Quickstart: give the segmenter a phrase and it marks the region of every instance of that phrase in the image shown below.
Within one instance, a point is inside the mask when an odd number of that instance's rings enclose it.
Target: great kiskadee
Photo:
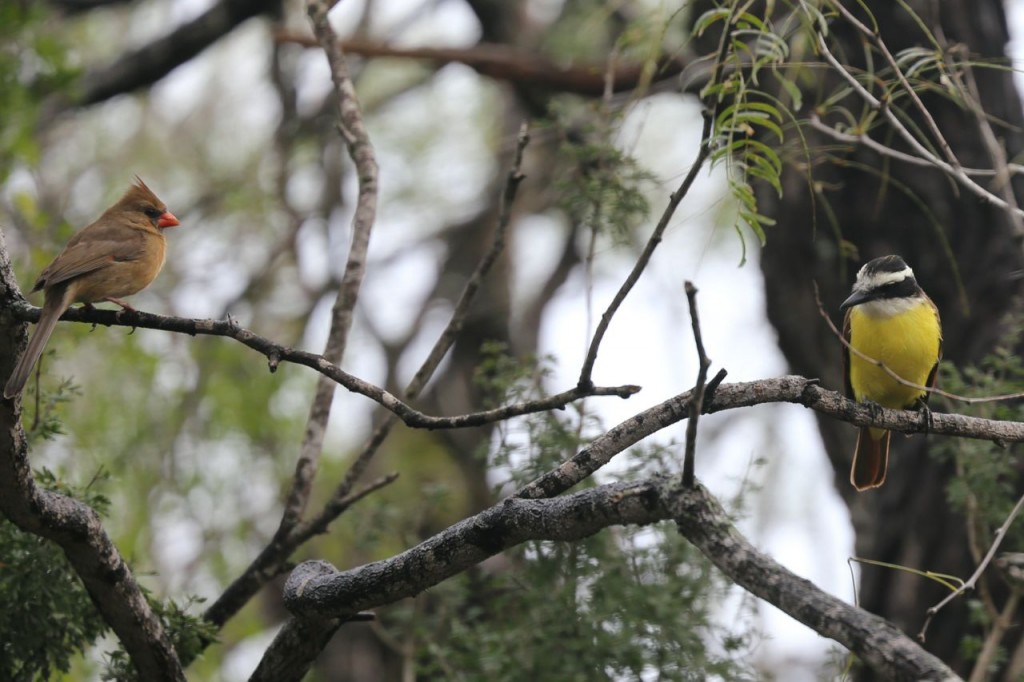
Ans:
[[[840,307],[845,313],[843,333],[850,346],[868,358],[879,362],[907,382],[924,387],[933,387],[942,346],[941,324],[937,308],[917,283],[912,270],[900,256],[890,255],[874,259],[864,265],[858,273],[851,294]],[[929,393],[901,383],[876,364],[852,352],[844,345],[843,350],[845,387],[848,397],[861,402],[871,402],[891,409],[907,409],[925,404]],[[885,429],[862,427],[859,432],[850,478],[852,485],[859,491],[881,486],[885,481],[891,433]]]

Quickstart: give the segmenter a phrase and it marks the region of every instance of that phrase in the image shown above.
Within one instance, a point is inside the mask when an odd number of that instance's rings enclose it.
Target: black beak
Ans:
[[[844,311],[852,307],[873,299],[874,297],[870,292],[858,291],[855,290],[840,306],[840,310]]]

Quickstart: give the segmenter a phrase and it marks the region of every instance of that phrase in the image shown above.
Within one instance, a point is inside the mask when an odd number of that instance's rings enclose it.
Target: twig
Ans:
[[[1004,210],[1013,211],[1024,216],[1024,211],[1018,208],[1014,209],[1007,202],[976,183],[962,168],[956,167],[938,157],[921,144],[892,111],[890,107],[885,105],[862,85],[837,59],[830,51],[824,37],[818,35],[818,49],[829,64],[851,87],[860,97],[876,111],[880,113],[899,135],[913,150],[934,167],[942,171],[973,194],[988,203]]]
[[[817,282],[812,282],[819,314],[823,317],[833,334],[841,343],[844,347],[861,359],[877,367],[901,385],[927,393],[939,395],[949,399],[967,404],[979,404],[1024,398],[1024,392],[994,396],[970,397],[962,396],[945,391],[936,387],[928,387],[919,385],[903,378],[882,362],[867,355],[853,346],[836,327],[825,309],[820,297]]]
[[[1021,496],[1008,516],[997,530],[991,546],[984,558],[970,578],[962,585],[938,603],[927,610],[927,616],[918,637],[921,641],[925,641],[926,633],[932,619],[944,606],[968,590],[973,589],[981,575],[988,566],[1005,536],[1006,533],[1013,521],[1024,507],[1024,496]]]
[[[435,343],[428,356],[406,388],[405,397],[410,400],[418,396],[461,331],[467,314],[480,286],[499,256],[504,251],[506,231],[511,221],[512,207],[520,184],[525,177],[521,171],[524,151],[530,141],[528,124],[524,122],[520,127],[512,167],[508,173],[500,203],[498,221],[491,247],[477,265],[474,271],[466,283],[454,308],[450,321]]]
[[[910,98],[918,112],[922,117],[942,151],[948,163],[957,170],[962,169],[959,162],[935,121],[930,110],[924,104],[903,73],[894,57],[878,33],[872,30],[853,15],[843,3],[832,0],[829,4],[835,9],[852,25],[866,37],[871,40],[882,54],[895,74],[902,88]]]
[[[697,156],[677,190],[671,194],[667,205],[633,268],[602,315],[588,350],[578,381],[578,387],[592,386],[592,374],[600,345],[614,315],[646,268],[670,221],[682,200],[688,193],[705,161],[710,157],[713,143],[712,134],[719,98],[715,98],[713,102],[707,105],[703,114],[703,127]],[[707,84],[702,92],[717,84],[725,67],[725,59],[730,43],[729,38],[737,8],[734,4],[724,25],[711,75]]]
[[[934,164],[926,159],[888,147],[870,137],[867,133],[848,133],[840,131],[824,123],[817,114],[812,113],[808,121],[809,126],[839,142],[861,145],[881,155],[916,166],[934,168]],[[997,176],[999,172],[993,169],[983,169],[961,167],[962,171],[969,176],[976,177],[992,177]],[[1024,165],[1008,163],[1004,166],[1011,175],[1016,175],[1024,173]]]
[[[987,114],[982,107],[980,101],[981,97],[973,71],[968,61],[959,62],[963,76],[961,86],[965,102],[977,120],[979,131],[996,173],[996,187],[1008,205],[1014,209],[1020,209],[1011,180],[1011,175],[1004,148],[995,135]],[[1013,227],[1013,231],[1018,239],[1024,237],[1024,218],[1019,210],[1010,210],[1008,214]],[[953,77],[961,80],[953,68]]]
[[[633,268],[602,315],[592,340],[578,380],[578,386],[582,388],[592,386],[592,374],[600,345],[614,315],[646,268],[666,229],[677,208],[690,189],[700,169],[710,155],[710,142],[702,142],[698,154],[689,171],[677,190],[670,197],[669,202]]]
[[[697,349],[699,364],[697,379],[689,405],[689,420],[687,426],[682,478],[683,487],[692,488],[695,483],[695,449],[698,419],[703,409],[703,403],[708,370],[711,362],[706,354],[702,338],[696,299],[697,289],[690,281],[686,281],[684,286],[690,311],[692,331]]]

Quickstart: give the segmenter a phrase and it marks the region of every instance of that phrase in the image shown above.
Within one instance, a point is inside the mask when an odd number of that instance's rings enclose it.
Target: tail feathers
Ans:
[[[883,431],[880,437],[874,437],[870,428],[860,428],[852,466],[850,480],[857,492],[879,487],[884,483],[887,469],[891,435],[890,431]]]
[[[61,315],[72,302],[72,292],[67,287],[59,285],[48,290],[37,327],[30,341],[24,354],[20,358],[4,388],[3,395],[8,399],[20,395],[35,365],[42,353]]]

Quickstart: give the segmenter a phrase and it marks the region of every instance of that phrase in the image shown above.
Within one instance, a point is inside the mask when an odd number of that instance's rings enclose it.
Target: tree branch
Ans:
[[[497,80],[563,93],[569,93],[590,97],[600,97],[605,93],[607,79],[605,66],[596,64],[562,65],[540,54],[506,44],[482,42],[467,48],[403,47],[391,46],[377,42],[350,39],[343,42],[343,49],[348,53],[370,57],[428,61],[439,67],[451,63],[459,63],[471,68],[481,75]],[[646,63],[616,65],[611,75],[611,86],[614,93],[631,92],[645,82],[651,66]],[[695,62],[693,58],[674,55],[660,55],[655,61],[654,78],[658,81],[666,81],[678,75]],[[308,36],[287,31],[278,31],[274,40],[311,47],[317,46],[316,40]],[[705,83],[699,78],[690,78],[688,82],[688,91],[694,92]]]
[[[450,417],[431,416],[413,408],[389,392],[344,371],[321,355],[284,346],[236,325],[232,320],[193,319],[165,316],[137,311],[70,308],[59,319],[98,325],[153,329],[193,335],[207,335],[231,338],[265,355],[271,372],[276,371],[282,361],[309,367],[333,380],[348,390],[369,398],[395,414],[409,427],[430,429],[474,427],[521,415],[562,408],[579,398],[595,396],[613,396],[627,398],[640,391],[639,386],[595,387],[585,390],[577,387],[543,399],[508,405],[489,410]],[[40,310],[22,299],[8,303],[8,311],[19,321],[38,321]]]
[[[685,446],[682,479],[683,486],[692,487],[695,482],[695,456],[697,429],[698,421],[703,409],[707,376],[711,362],[706,353],[703,342],[699,319],[696,299],[697,289],[690,281],[686,281],[684,286],[689,306],[691,318],[691,325],[698,356],[698,374],[696,383],[692,392],[693,396],[690,401]]]
[[[757,549],[732,526],[725,511],[703,487],[690,488],[670,497],[669,504],[681,534],[696,546],[731,580],[756,596],[775,606],[821,635],[842,644],[882,678],[897,680],[960,680],[958,676],[940,660],[920,647],[914,640],[883,618],[841,601],[791,572]]]
[[[280,6],[282,0],[222,0],[193,20],[182,24],[166,35],[123,55],[108,66],[88,72],[81,80],[77,96],[71,101],[52,101],[47,109],[52,112],[76,106],[90,106],[122,94],[129,93],[157,82],[177,67],[189,61],[250,18],[274,11]]]
[[[346,265],[332,311],[331,325],[322,361],[337,366],[343,358],[365,270],[370,238],[376,215],[378,186],[378,168],[372,144],[364,124],[360,105],[337,37],[328,20],[329,3],[311,0],[307,7],[314,32],[327,58],[338,104],[339,130],[355,166],[358,178],[358,197],[352,224],[352,236]],[[321,373],[311,405],[300,452],[280,523],[271,541],[207,611],[206,618],[221,625],[248,601],[259,588],[282,570],[282,564],[297,546],[293,538],[294,530],[301,524],[316,474],[332,406],[336,384],[329,376]],[[363,495],[345,501],[348,507]],[[373,491],[395,480],[390,477]]]
[[[298,616],[287,623],[278,636],[284,642],[294,642],[306,618],[346,619],[362,608],[384,605],[417,594],[506,549],[530,540],[577,541],[612,526],[631,524],[644,525],[675,518],[681,533],[706,554],[728,577],[756,595],[780,607],[801,622],[850,649],[877,672],[894,679],[953,680],[958,678],[942,663],[887,621],[830,596],[808,581],[798,577],[758,551],[730,523],[725,512],[703,487],[684,488],[677,479],[659,477],[638,482],[603,485],[568,496],[542,500],[508,499],[453,526],[395,557],[340,572],[325,561],[311,561],[298,566],[283,589],[286,606]],[[313,661],[274,641],[266,655],[288,659],[286,680],[299,680]]]

